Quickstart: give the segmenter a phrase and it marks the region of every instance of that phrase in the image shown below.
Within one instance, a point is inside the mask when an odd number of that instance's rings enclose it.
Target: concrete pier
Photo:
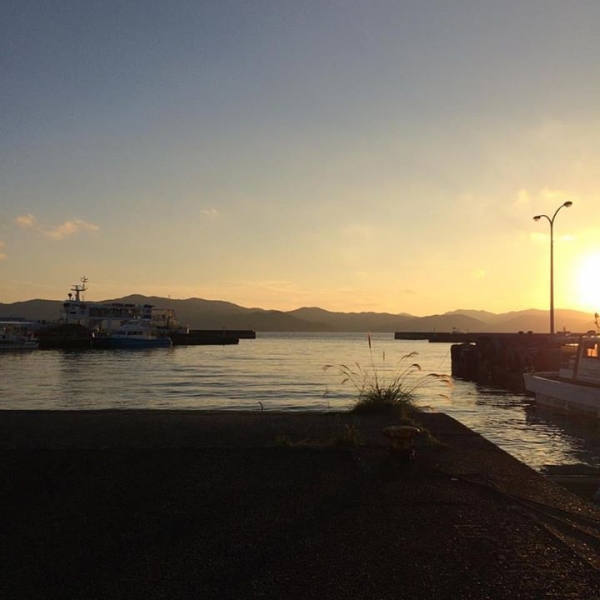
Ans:
[[[413,461],[397,461],[381,431],[395,422],[388,417],[354,417],[348,414],[246,412],[222,413],[142,411],[52,412],[0,411],[0,460],[3,512],[0,528],[1,587],[3,599],[44,598],[201,598],[208,599],[289,598],[308,599],[387,598],[493,600],[556,598],[587,600],[600,597],[600,511],[507,455],[489,442],[445,415],[425,413],[417,421],[439,442],[433,445],[424,434],[417,442]]]

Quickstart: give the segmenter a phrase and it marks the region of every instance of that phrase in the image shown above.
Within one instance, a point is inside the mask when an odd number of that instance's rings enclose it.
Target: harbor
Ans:
[[[126,351],[53,350],[3,354],[0,384],[0,410],[147,410],[252,411],[263,407],[265,412],[274,410],[324,412],[349,410],[356,400],[356,391],[330,372],[323,371],[323,365],[343,363],[370,368],[372,358],[376,369],[382,371],[384,354],[389,368],[393,370],[399,357],[415,352],[423,373],[451,373],[451,345],[412,341],[394,340],[391,334],[372,334],[373,354],[371,358],[365,334],[268,334],[259,332],[254,340],[240,340],[240,344],[221,346],[177,346],[140,352]],[[491,441],[537,471],[545,473],[558,466],[597,468],[600,452],[600,436],[595,423],[540,409],[532,396],[489,385],[455,378],[452,386],[424,388],[418,395],[417,402],[428,410],[445,413]]]
[[[382,431],[395,422],[388,417],[358,418],[348,413],[355,392],[324,379],[323,364],[342,360],[380,368],[380,360],[415,352],[425,372],[442,371],[451,366],[453,345],[372,335],[373,357],[363,335],[260,334],[250,342],[220,348],[193,346],[137,352],[49,351],[6,355],[0,385],[0,447],[7,512],[2,536],[17,541],[3,555],[5,597],[188,597],[193,592],[208,598],[290,597],[290,588],[297,597],[386,597],[500,599],[554,597],[592,598],[600,594],[600,514],[592,501],[600,482],[597,464],[600,441],[591,424],[558,420],[538,409],[531,399],[457,378],[443,398],[432,388],[423,396],[419,426],[433,437],[418,436],[412,462],[395,462]]]
[[[227,345],[238,344],[240,339],[253,339],[257,336],[253,330],[209,329],[191,329],[187,326],[179,324],[174,310],[157,307],[147,303],[85,301],[84,294],[87,290],[88,279],[82,276],[81,283],[72,286],[67,299],[62,303],[61,312],[55,321],[48,323],[37,321],[0,321],[0,350],[31,349],[65,349],[69,350],[96,349],[142,349],[171,347],[175,345]],[[9,331],[16,339],[8,339]]]

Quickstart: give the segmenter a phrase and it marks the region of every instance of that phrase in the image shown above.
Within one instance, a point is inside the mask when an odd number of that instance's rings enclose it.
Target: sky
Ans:
[[[310,305],[343,312],[369,311],[429,315],[463,308],[500,312],[549,307],[551,230],[554,244],[554,306],[600,312],[600,3],[596,0],[317,0],[168,0],[2,0],[0,16],[0,302],[64,298],[82,276],[89,278],[87,300],[106,300],[131,294],[230,301],[248,307],[288,310]]]

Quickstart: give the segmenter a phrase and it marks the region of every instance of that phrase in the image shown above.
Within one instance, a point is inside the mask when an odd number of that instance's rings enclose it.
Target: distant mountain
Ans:
[[[494,331],[503,332],[527,331],[540,332],[545,332],[549,331],[549,312],[533,309],[524,311],[507,313],[498,317],[505,317],[496,321],[494,325]],[[555,310],[555,330],[582,333],[595,328],[593,315],[589,313],[585,313],[578,311],[563,309]]]
[[[423,317],[414,317],[406,321],[403,325],[402,331],[411,332],[449,332],[453,331],[472,332],[490,332],[492,329],[489,325],[480,320],[467,315],[459,314],[445,314],[443,315],[435,315]]]
[[[458,310],[451,311],[444,313],[444,316],[449,316],[460,315],[467,316],[482,322],[487,323],[492,323],[496,322],[499,318],[501,319],[504,317],[502,315],[498,315],[487,311],[479,310],[468,310],[460,309]]]
[[[35,300],[23,301],[10,304],[4,304],[0,303],[0,319],[6,319],[16,317],[32,320],[53,321],[61,317],[62,301],[44,300],[37,299]]]
[[[412,332],[515,332],[522,331],[545,332],[549,330],[549,312],[532,309],[499,314],[478,310],[458,310],[439,315],[418,317],[405,313],[396,314],[369,312],[332,312],[316,307],[305,307],[286,312],[244,307],[229,302],[192,298],[184,300],[138,295],[130,295],[126,297],[104,301],[140,304],[149,304],[162,308],[170,308],[174,310],[180,323],[195,329],[251,329],[256,331],[323,332],[393,332],[397,331]],[[54,321],[60,317],[63,302],[37,299],[9,304],[0,304],[0,319],[19,317],[34,320]],[[560,309],[555,311],[555,327],[557,331],[585,332],[595,328],[593,314]]]
[[[395,331],[403,328],[404,322],[414,318],[410,315],[404,314],[397,315],[386,313],[363,312],[359,313],[348,313],[332,312],[319,308],[309,307],[305,307],[287,313],[308,322],[315,323],[327,324],[336,331],[361,331],[384,332]]]

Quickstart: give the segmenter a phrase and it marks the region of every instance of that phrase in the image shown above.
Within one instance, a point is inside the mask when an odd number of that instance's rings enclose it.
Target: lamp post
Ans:
[[[543,218],[547,219],[550,225],[550,333],[554,335],[554,250],[553,252],[554,243],[553,232],[555,219],[559,211],[563,208],[572,206],[572,201],[567,201],[558,207],[551,218],[547,215],[543,214],[534,216],[533,218],[536,222]]]

